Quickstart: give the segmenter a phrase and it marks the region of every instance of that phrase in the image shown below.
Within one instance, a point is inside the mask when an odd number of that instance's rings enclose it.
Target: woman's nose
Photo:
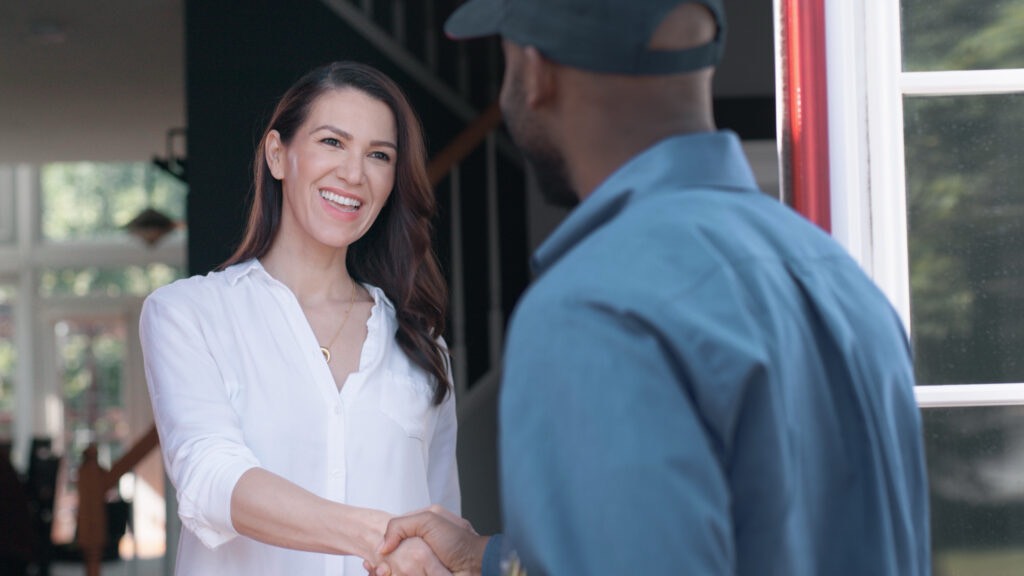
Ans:
[[[351,184],[357,184],[362,181],[363,173],[363,165],[362,158],[355,154],[346,153],[341,156],[336,169],[336,174],[345,181]]]

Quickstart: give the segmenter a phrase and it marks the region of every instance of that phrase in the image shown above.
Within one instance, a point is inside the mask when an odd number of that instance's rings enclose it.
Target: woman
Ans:
[[[175,282],[154,292],[144,303],[141,330],[147,377],[168,474],[176,487],[183,528],[177,558],[178,575],[365,574],[360,558],[374,559],[388,516],[436,503],[457,511],[460,505],[455,456],[456,422],[447,353],[441,338],[445,319],[446,289],[430,244],[430,223],[435,208],[425,169],[425,152],[418,120],[399,88],[383,74],[364,65],[342,62],[316,69],[299,80],[280,100],[256,152],[253,202],[243,242],[231,258],[215,272]]]

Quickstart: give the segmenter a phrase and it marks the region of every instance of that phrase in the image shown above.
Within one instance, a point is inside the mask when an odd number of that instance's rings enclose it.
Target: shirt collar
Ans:
[[[233,286],[237,284],[242,278],[254,273],[259,273],[268,278],[269,275],[262,266],[258,259],[254,258],[230,266],[223,271],[225,278],[229,285]]]
[[[274,278],[267,272],[258,259],[254,258],[230,266],[223,271],[224,276],[229,285],[234,286],[238,284],[242,278],[252,275],[277,282],[280,282]],[[381,288],[367,283],[360,283],[369,293],[373,298],[376,305],[381,305],[394,311],[394,305]]]
[[[677,190],[684,188],[712,188],[732,190],[757,190],[757,183],[736,134],[730,131],[719,131],[669,137],[635,156],[617,170],[592,192],[580,205],[576,207],[536,251],[531,262],[535,273],[543,273],[575,245],[618,213],[634,194],[655,193],[666,188]]]

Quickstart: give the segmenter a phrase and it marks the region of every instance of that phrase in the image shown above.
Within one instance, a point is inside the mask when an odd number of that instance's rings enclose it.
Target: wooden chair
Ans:
[[[38,576],[47,576],[52,558],[53,544],[51,537],[53,523],[55,498],[60,467],[62,462],[61,457],[49,454],[48,452],[31,455],[28,475],[25,490],[34,524],[34,531],[36,546],[36,553],[33,563]]]
[[[20,575],[25,574],[30,563],[35,560],[37,552],[37,542],[33,536],[37,531],[30,507],[25,487],[10,460],[10,445],[6,443],[0,447],[0,574],[9,575]]]
[[[119,549],[120,540],[126,535],[131,524],[132,510],[132,503],[119,498],[105,503],[107,523],[107,534],[100,558],[102,562],[121,561]],[[82,563],[84,558],[81,548],[78,544],[78,534],[76,530],[75,540],[68,544],[61,544],[54,547],[52,557],[54,562],[67,562]]]

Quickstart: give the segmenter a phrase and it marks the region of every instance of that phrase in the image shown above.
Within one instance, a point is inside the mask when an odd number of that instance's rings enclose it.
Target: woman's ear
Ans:
[[[264,151],[265,159],[273,177],[278,180],[282,180],[284,175],[284,162],[285,148],[281,140],[278,130],[270,130],[267,134],[265,141]]]

